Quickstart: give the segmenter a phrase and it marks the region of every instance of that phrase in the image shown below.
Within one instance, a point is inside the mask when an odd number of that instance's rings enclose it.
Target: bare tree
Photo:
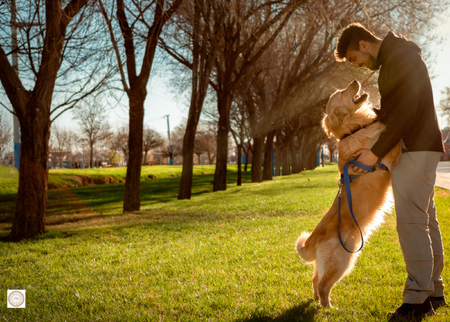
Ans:
[[[120,163],[120,153],[122,153],[124,162],[128,160],[128,128],[124,123],[123,125],[118,125],[112,130],[110,134],[106,140],[109,151],[108,159],[111,160],[118,158]]]
[[[48,161],[49,150],[50,123],[65,111],[73,107],[81,99],[102,87],[109,76],[107,55],[103,52],[102,59],[98,59],[103,48],[101,38],[97,38],[96,27],[100,25],[93,22],[96,14],[88,4],[88,0],[73,0],[67,1],[49,0],[45,1],[19,2],[16,8],[16,1],[4,2],[0,5],[0,78],[2,89],[8,98],[11,108],[3,104],[18,117],[21,127],[21,151],[18,194],[12,228],[9,236],[13,241],[37,236],[45,231],[45,217],[47,201]],[[22,54],[19,66],[18,53]],[[12,65],[7,57],[12,57]]]
[[[195,152],[199,153],[199,144],[195,144],[196,133],[204,101],[206,97],[211,73],[213,69],[215,60],[217,55],[217,42],[215,41],[221,31],[221,20],[217,8],[218,2],[214,0],[190,0],[181,7],[169,34],[170,40],[175,44],[182,42],[188,43],[184,46],[179,46],[175,51],[173,44],[169,46],[161,39],[162,45],[165,50],[179,61],[192,70],[191,84],[192,82],[190,105],[186,129],[183,140],[183,166],[180,184],[179,188],[178,199],[190,199],[193,173],[193,156]],[[181,33],[175,30],[180,28],[182,25],[183,29]],[[190,60],[184,57],[191,57]]]
[[[101,11],[109,30],[111,41],[115,51],[123,89],[129,98],[129,159],[127,171],[123,212],[136,211],[140,209],[140,180],[142,157],[143,137],[144,103],[147,93],[147,84],[149,80],[158,41],[163,27],[184,0],[176,0],[168,7],[164,0],[124,2],[124,0],[110,1],[105,9],[103,2],[99,0]],[[142,59],[140,72],[138,72],[138,59]],[[121,52],[118,46],[122,43],[125,53]],[[113,22],[118,24],[120,28],[114,28]],[[147,22],[153,18],[152,26]],[[115,20],[113,13],[115,9],[116,13]]]
[[[201,155],[208,152],[209,148],[209,142],[206,141],[205,136],[203,136],[201,132],[197,131],[194,142],[193,154],[197,155],[199,166],[201,163]],[[185,157],[183,154],[183,158]]]
[[[108,139],[111,135],[110,126],[107,120],[107,113],[105,107],[95,100],[91,100],[81,103],[74,111],[74,120],[76,120],[79,126],[79,138],[80,142],[88,147],[90,151],[89,166],[93,168],[93,158],[96,147],[99,143]]]
[[[157,131],[146,126],[145,128],[144,126],[143,139],[143,150],[144,152],[143,165],[145,165],[147,161],[147,155],[150,150],[156,149],[160,147],[164,144],[164,141],[162,135],[158,132]]]
[[[204,149],[204,153],[206,153],[208,157],[208,162],[210,165],[214,164],[214,160],[216,155],[217,147],[216,149],[217,136],[217,132],[215,128],[216,126],[210,123],[206,122],[202,122],[199,126],[199,130],[196,134],[196,142],[198,141]]]
[[[285,26],[296,9],[307,2],[301,1],[258,2],[245,6],[239,1],[230,5],[224,4],[224,34],[218,40],[221,44],[215,64],[216,69],[215,78],[212,85],[217,94],[217,106],[219,114],[217,141],[217,162],[215,174],[213,191],[226,190],[227,163],[228,149],[228,137],[230,124],[229,119],[231,104],[234,98],[234,93],[240,85],[242,79],[275,40]]]
[[[236,99],[234,103],[230,112],[230,131],[234,140],[236,146],[237,152],[237,186],[242,186],[242,155],[244,147],[245,142],[249,140],[249,134],[248,115],[246,110],[242,101],[246,99],[241,95],[246,91],[237,91]]]
[[[217,161],[213,191],[226,190],[227,159],[228,153],[229,115],[234,93],[240,84],[242,77],[248,73],[250,68],[274,41],[287,22],[294,11],[308,1],[258,1],[250,3],[242,0],[235,1],[216,1],[210,6],[205,6],[205,12],[211,12],[210,16],[202,21],[202,24],[210,24],[207,28],[208,34],[216,36],[202,39],[203,42],[209,42],[207,46],[202,46],[209,56],[216,55],[214,62],[214,71],[211,75],[210,83],[217,95],[217,106],[219,114],[217,141]],[[177,60],[197,73],[191,60],[183,56],[183,50],[177,50],[164,43],[164,48]],[[200,13],[197,18],[186,22],[191,24],[185,34],[196,36],[202,35],[195,32],[195,24],[200,22]],[[189,124],[189,130],[194,127],[196,123],[194,121]],[[194,60],[197,53],[192,49]],[[193,41],[192,46],[197,42]]]
[[[69,156],[73,142],[75,139],[73,131],[63,126],[60,126],[53,123],[51,133],[51,140],[53,148],[53,152],[55,155],[55,162],[59,162],[60,168],[63,168],[63,161],[66,156],[67,160],[70,164]]]

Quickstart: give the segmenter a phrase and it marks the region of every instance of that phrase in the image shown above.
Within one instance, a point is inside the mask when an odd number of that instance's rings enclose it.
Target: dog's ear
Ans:
[[[341,126],[343,122],[344,118],[349,114],[346,112],[342,111],[340,107],[337,107],[333,109],[332,113],[329,114],[330,126],[332,128],[337,128]]]
[[[340,126],[341,126],[344,120],[349,114],[350,113],[346,110],[344,111],[340,108],[338,107],[334,109],[333,114],[333,115],[336,119],[336,123],[333,123]]]

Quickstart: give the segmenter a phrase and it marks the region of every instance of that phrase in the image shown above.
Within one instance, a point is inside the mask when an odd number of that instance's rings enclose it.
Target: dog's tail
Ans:
[[[304,231],[298,239],[296,245],[296,250],[303,261],[309,263],[313,262],[316,258],[316,252],[314,243],[310,241],[308,242],[309,236],[310,238],[311,233],[305,232]]]

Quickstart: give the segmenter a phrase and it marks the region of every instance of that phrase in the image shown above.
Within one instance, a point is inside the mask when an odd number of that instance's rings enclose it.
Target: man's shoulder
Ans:
[[[387,62],[388,63],[403,61],[406,59],[420,59],[421,57],[420,53],[412,48],[408,47],[399,47],[392,50],[388,57]]]
[[[399,47],[392,50],[381,67],[380,74],[384,69],[384,71],[394,69],[394,70],[399,68],[401,69],[406,67],[407,68],[415,65],[416,64],[424,64],[420,53],[412,48],[406,47]]]

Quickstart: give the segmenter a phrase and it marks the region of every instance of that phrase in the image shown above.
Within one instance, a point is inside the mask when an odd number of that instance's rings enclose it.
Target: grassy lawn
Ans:
[[[48,195],[47,223],[54,224],[63,221],[70,221],[77,220],[81,217],[92,216],[100,216],[120,213],[123,205],[124,191],[124,182],[114,184],[108,184],[56,190],[49,190]],[[142,205],[164,202],[176,198],[182,169],[182,166],[144,166],[141,172],[141,199]],[[18,186],[18,171],[14,168],[7,168],[0,166],[0,229],[5,226],[5,222],[10,221],[13,214]],[[120,180],[126,177],[126,168],[105,168],[103,169],[58,169],[49,171],[49,183],[59,185],[66,183],[77,184],[68,179],[72,177],[88,176],[95,178],[111,177]],[[214,172],[214,166],[194,166],[194,186],[191,194],[195,195],[212,191]],[[230,165],[227,179],[229,184],[236,183],[236,166]],[[250,172],[243,173],[243,182],[250,182]],[[148,179],[152,175],[154,179]]]
[[[112,178],[118,182],[125,182],[127,167],[114,167],[112,168],[73,169],[50,169],[48,181],[50,185],[61,187],[65,185],[80,186],[80,183],[73,178],[84,176],[88,176],[93,179],[105,179],[105,177]],[[181,176],[182,166],[173,166],[159,165],[157,166],[143,166],[141,172],[141,181],[174,177]],[[14,168],[7,168],[0,165],[0,195],[17,194],[18,186],[18,170]],[[215,166],[202,165],[194,167],[194,175],[207,174],[213,174],[214,172]]]
[[[13,194],[17,193],[18,187],[18,170],[15,168],[4,167],[0,165],[0,196],[3,195]]]
[[[337,191],[337,166],[329,166],[258,184],[249,184],[249,174],[245,176],[244,186],[235,188],[234,171],[230,168],[230,184],[225,192],[211,193],[213,175],[196,175],[193,200],[176,201],[179,177],[142,181],[142,209],[139,213],[120,214],[124,184],[86,187],[49,192],[49,231],[37,240],[28,240],[17,243],[0,241],[0,288],[6,297],[6,289],[26,289],[26,309],[6,309],[6,298],[0,308],[0,321],[362,321],[386,321],[386,313],[401,304],[403,284],[406,277],[393,214],[387,216],[386,221],[365,246],[353,272],[336,285],[332,292],[333,309],[320,309],[312,299],[311,280],[314,267],[301,263],[293,247],[300,232],[312,230],[331,204]],[[450,246],[450,193],[438,189],[436,199],[445,246]],[[442,307],[436,315],[426,321],[450,321],[450,310]],[[6,236],[9,223],[4,220],[0,236]],[[448,270],[444,270],[444,280],[449,281]]]

